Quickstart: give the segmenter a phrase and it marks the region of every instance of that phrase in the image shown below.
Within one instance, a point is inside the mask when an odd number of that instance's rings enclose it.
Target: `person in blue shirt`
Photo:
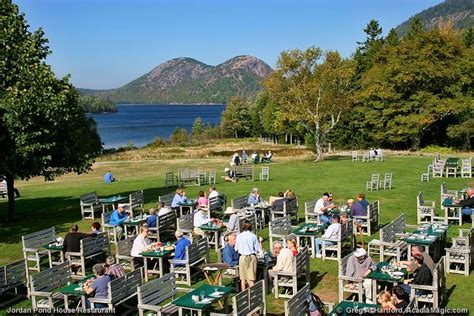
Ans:
[[[172,209],[177,209],[180,207],[179,203],[183,203],[187,202],[187,198],[183,189],[179,188],[178,188],[174,197],[171,204]]]
[[[119,240],[120,240],[123,234],[123,222],[127,220],[128,219],[128,215],[127,215],[123,206],[119,204],[118,208],[113,212],[110,218],[109,224],[116,226],[117,238]]]
[[[106,184],[116,181],[116,180],[113,176],[110,170],[104,175],[104,180]]]
[[[251,193],[248,198],[247,204],[251,205],[255,205],[260,203],[262,201],[260,197],[260,193],[258,189],[259,188],[253,188]]]
[[[363,207],[364,211],[366,211],[367,212],[369,204],[370,203],[366,200],[365,199],[365,195],[361,193],[360,192],[357,196],[357,200],[358,200],[360,205]]]
[[[182,232],[178,230],[178,231],[175,232],[175,236],[177,240],[176,244],[175,245],[175,249],[174,260],[182,260],[186,259],[186,249],[191,243],[188,239],[184,237]],[[181,266],[184,264],[176,263],[175,266]]]
[[[94,280],[90,279],[84,283],[84,290],[87,294],[91,295],[93,292],[95,298],[108,298],[108,283],[110,283],[112,279],[109,275],[105,274],[105,269],[102,263],[98,263],[93,266],[93,271],[95,276]],[[96,308],[107,308],[107,304],[103,303],[95,303],[94,306]]]
[[[232,267],[238,266],[240,254],[236,251],[235,252],[236,237],[236,233],[232,233],[228,235],[228,241],[227,245],[223,248],[222,253],[222,262],[228,264]]]
[[[155,214],[157,209],[151,208],[149,210],[149,215],[146,221],[146,225],[150,228],[155,228],[156,231],[157,221],[157,217]]]

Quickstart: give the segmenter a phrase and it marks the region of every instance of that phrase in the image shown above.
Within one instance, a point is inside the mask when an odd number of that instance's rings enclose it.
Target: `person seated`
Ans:
[[[72,224],[70,230],[65,236],[63,243],[63,249],[64,253],[69,252],[80,252],[80,241],[85,238],[91,236],[88,234],[79,232],[79,228],[77,224]]]
[[[149,228],[155,228],[156,230],[157,224],[157,220],[156,209],[154,208],[150,208],[149,211],[149,216],[147,217],[146,224]]]
[[[471,218],[473,207],[474,209],[474,190],[473,188],[469,188],[466,190],[466,194],[467,198],[463,200],[459,200],[459,199],[454,201],[455,203],[461,206],[462,220],[464,222],[468,222],[468,223],[472,221],[472,216]]]
[[[5,178],[3,177],[5,176],[0,176],[0,184],[4,184],[5,189],[7,189],[7,182]],[[20,197],[20,193],[18,189],[17,188],[13,188],[15,197],[18,198]],[[2,193],[2,198],[4,195],[2,191]]]
[[[340,217],[336,215],[335,214],[332,218],[332,224],[328,226],[328,227],[325,232],[321,238],[316,238],[315,242],[316,246],[316,258],[321,258],[322,254],[321,253],[321,246],[323,245],[323,241],[326,245],[333,245],[337,243],[335,241],[323,240],[322,238],[330,239],[338,239],[340,234],[341,228],[340,221]]]
[[[258,164],[260,160],[259,155],[255,150],[251,156],[252,161],[254,164]]]
[[[360,193],[357,195],[357,199],[359,203],[363,208],[366,213],[368,211],[369,203],[365,198],[365,194]]]
[[[243,150],[241,155],[242,157],[242,162],[243,164],[247,164],[248,162],[248,155],[246,151],[244,150]]]
[[[227,236],[227,242],[226,246],[222,249],[222,262],[228,264],[232,267],[238,266],[240,254],[236,251],[235,252],[236,237],[236,233],[232,233]]]
[[[254,206],[262,202],[262,200],[260,196],[260,192],[259,192],[258,188],[253,188],[248,198],[247,203],[248,205],[253,206]]]
[[[269,203],[272,207],[272,209],[277,210],[281,210],[283,207],[283,201],[285,200],[284,193],[280,191],[276,197],[274,196],[270,196],[268,201]]]
[[[202,206],[203,206],[207,207],[208,203],[208,198],[207,200],[206,195],[204,191],[199,191],[199,196],[197,200],[197,206],[198,208]]]
[[[229,215],[230,216],[228,222],[224,225],[226,225],[228,231],[233,232],[237,232],[239,227],[239,215],[238,215],[236,210],[232,207],[227,207],[224,213],[225,215]]]
[[[180,203],[185,203],[187,202],[187,198],[183,189],[179,188],[178,188],[174,197],[171,204],[171,208],[174,210],[179,210],[180,206]]]
[[[409,296],[403,289],[403,288],[397,285],[392,290],[392,298],[396,308],[401,309],[403,313],[408,306],[409,304]]]
[[[148,227],[147,226],[143,226],[140,228],[140,232],[134,240],[132,248],[130,254],[133,258],[134,264],[136,264],[140,266],[142,266],[144,262],[141,253],[146,251],[150,249],[151,241],[148,237],[150,231]]]
[[[287,242],[287,247],[292,251],[293,255],[293,256],[297,256],[298,252],[298,249],[297,244],[295,239],[288,239]]]
[[[240,158],[237,152],[232,156],[232,157],[230,165],[232,166],[236,166],[240,165]]]
[[[330,194],[327,192],[325,192],[320,199],[319,198],[315,205],[314,211],[319,217],[320,221],[322,224],[326,224],[330,222],[331,220],[329,213],[329,210],[334,209],[336,206],[329,201],[330,199]]]
[[[83,286],[86,294],[90,295],[94,292],[94,298],[108,298],[108,285],[111,281],[111,277],[105,273],[105,269],[102,263],[97,263],[92,268],[95,278],[94,280],[91,279],[85,282]],[[94,308],[107,308],[109,305],[102,303],[94,303]]]
[[[413,257],[415,262],[417,266],[413,279],[405,279],[403,284],[398,285],[402,287],[407,294],[411,293],[411,289],[410,284],[417,285],[426,285],[431,286],[433,282],[433,275],[431,271],[428,267],[424,262],[423,254],[415,254]],[[415,292],[416,295],[423,295],[426,291],[417,289]]]
[[[272,153],[273,152],[269,151],[267,153],[262,156],[261,162],[263,163],[267,163],[271,162],[272,157]]]
[[[232,170],[226,167],[224,170],[225,171],[225,175],[221,177],[223,178],[225,182],[237,182],[235,171]]]
[[[289,200],[296,200],[296,194],[291,190],[293,189],[286,189],[288,190],[284,193],[284,197]]]
[[[164,202],[160,201],[159,201],[157,205],[158,212],[157,215],[159,217],[164,215],[172,211],[169,208],[165,206]]]
[[[118,278],[119,278],[125,275],[125,271],[123,266],[119,264],[116,263],[115,258],[114,256],[107,256],[104,267],[105,269],[105,274],[109,275],[110,276],[112,280]]]
[[[373,303],[370,298],[372,297],[372,281],[366,278],[369,273],[376,270],[377,267],[373,260],[368,256],[366,250],[363,248],[357,248],[349,258],[347,262],[346,271],[346,276],[350,277],[363,279],[363,286],[366,297],[366,303]],[[353,283],[351,287],[356,287]]]
[[[200,207],[194,214],[193,222],[194,228],[193,233],[202,237],[202,238],[206,237],[206,235],[204,231],[199,226],[206,225],[213,220],[208,216],[208,208],[206,207]]]
[[[393,301],[392,296],[389,292],[384,290],[378,294],[377,302],[381,305],[381,310],[384,311],[393,311],[397,308],[396,307]]]
[[[279,241],[275,243],[277,244],[278,243],[280,247],[279,248],[281,249],[278,254],[276,258],[277,258],[277,261],[273,269],[269,270],[269,276],[274,279],[275,273],[276,272],[293,272],[293,258],[294,256],[293,251],[289,248],[283,248],[282,244]]]
[[[108,171],[104,176],[104,182],[107,184],[111,183],[117,180],[113,177],[113,176],[110,170],[108,170]]]
[[[429,268],[432,273],[435,267],[435,264],[433,260],[429,254],[425,251],[425,246],[421,245],[412,245],[411,248],[411,252],[412,256],[416,255],[417,254],[421,254],[423,257],[423,261]],[[401,261],[396,264],[401,265],[406,265],[407,267],[407,271],[412,272],[414,272],[418,267],[413,257],[411,261]]]
[[[123,234],[123,222],[127,220],[128,219],[128,215],[126,214],[124,206],[121,204],[119,204],[117,209],[113,212],[110,218],[109,224],[115,226],[117,236],[117,240],[120,240]]]
[[[209,185],[209,190],[208,199],[209,199],[219,196],[219,192],[216,190],[216,186],[215,185],[211,185],[210,187]]]
[[[178,230],[175,232],[175,236],[177,240],[175,247],[174,260],[185,260],[186,258],[186,248],[192,243],[188,240],[190,239],[185,238],[182,232]],[[178,262],[178,263],[173,264],[176,266],[181,266],[184,265]]]
[[[96,222],[92,223],[91,227],[91,231],[92,231],[90,235],[91,236],[96,236],[100,234],[101,234],[101,224],[99,222]]]

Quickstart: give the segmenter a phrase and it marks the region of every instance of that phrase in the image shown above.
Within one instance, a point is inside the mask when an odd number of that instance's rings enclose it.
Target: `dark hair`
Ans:
[[[77,224],[72,224],[71,226],[71,230],[72,232],[76,232],[80,229],[79,228]]]
[[[334,219],[337,220],[338,224],[340,221],[340,216],[338,215],[333,215],[332,217],[333,221]]]
[[[322,196],[324,196],[328,197],[331,195],[327,192],[323,193]]]
[[[251,222],[247,220],[245,220],[243,224],[243,226],[242,230],[245,231],[252,231],[252,229],[253,227]]]
[[[415,254],[417,255],[414,255],[414,259],[418,262],[417,263],[421,265],[422,263],[423,265],[424,259],[423,255],[419,254]]]
[[[204,191],[199,191],[199,197],[204,197]]]
[[[400,300],[407,300],[408,298],[407,293],[405,293],[404,289],[398,285],[393,288],[393,294]]]
[[[357,198],[365,199],[363,198],[365,198],[365,194],[361,193],[359,193],[358,195],[357,193]]]
[[[98,222],[94,222],[93,224],[92,222],[92,228],[94,228],[96,230],[100,230],[101,226],[102,225]]]
[[[280,191],[279,193],[278,191],[278,197],[284,197],[284,193]]]

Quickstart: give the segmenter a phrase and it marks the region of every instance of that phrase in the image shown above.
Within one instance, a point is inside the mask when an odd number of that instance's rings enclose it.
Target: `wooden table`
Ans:
[[[182,316],[185,310],[191,311],[191,313],[196,312],[198,316],[205,314],[209,314],[211,306],[214,302],[224,300],[225,313],[228,314],[228,295],[234,290],[229,287],[213,286],[207,285],[203,285],[186,294],[173,301],[173,304],[179,308],[179,315]],[[202,294],[206,302],[196,302],[192,300],[192,296],[199,296],[201,301],[202,301],[201,294]],[[215,290],[223,294],[219,296],[214,296]]]
[[[377,299],[377,293],[378,295],[377,286],[377,282],[386,282],[393,283],[395,286],[399,282],[403,282],[403,281],[407,275],[407,271],[406,268],[403,268],[399,271],[403,273],[403,276],[399,277],[392,276],[391,274],[381,271],[385,266],[389,266],[389,262],[379,262],[375,271],[370,272],[367,276],[367,278],[372,280],[372,296],[371,300],[376,303]]]
[[[60,288],[59,289],[58,291],[64,295],[64,305],[65,309],[69,309],[69,296],[80,297],[80,303],[78,304],[82,304],[82,308],[86,308],[87,304],[86,303],[87,295],[83,288],[83,283],[84,283],[91,278],[95,276],[92,274],[87,275],[87,276],[80,280],[76,283],[72,283],[64,286]]]
[[[145,282],[148,282],[148,274],[158,274],[161,278],[164,274],[163,263],[163,259],[166,258],[171,257],[171,250],[165,250],[161,251],[149,251],[140,253],[144,260],[144,274]],[[156,261],[151,269],[148,269],[148,260],[153,260],[151,259],[156,259]],[[156,265],[158,264],[158,270],[156,266]]]
[[[422,245],[426,247],[426,252],[430,254],[434,262],[438,262],[442,255],[444,250],[447,238],[447,233],[448,225],[441,225],[434,226],[431,224],[427,227],[426,232],[427,236],[425,238],[421,238],[420,233],[422,232],[420,228],[405,237],[405,241],[410,245]],[[411,260],[411,248],[409,245],[408,250],[408,260]]]
[[[147,218],[147,216],[140,215],[133,218],[134,219],[129,219],[123,222],[125,238],[127,238],[131,236],[138,235],[139,231],[139,227],[146,222]],[[129,234],[129,230],[130,228],[130,232]]]
[[[105,212],[106,209],[108,209],[108,206],[112,206],[112,210],[115,209],[116,209],[115,204],[117,204],[122,201],[128,200],[130,198],[127,196],[123,196],[117,195],[119,196],[113,196],[105,198],[99,198],[99,203],[101,203],[103,212]]]
[[[446,160],[445,167],[445,174],[447,178],[450,173],[453,173],[455,178],[457,175],[458,167],[458,163],[460,159],[455,157],[451,157]]]
[[[52,244],[48,244],[41,246],[46,249],[48,253],[49,263],[49,267],[51,268],[54,266],[52,265],[57,265],[64,262],[64,251],[63,253],[64,248],[63,245],[57,245],[54,243],[50,243]],[[53,253],[57,253],[58,251],[60,255],[59,261],[53,261]]]
[[[297,245],[301,247],[301,241],[305,239],[310,239],[311,245],[310,251],[313,258],[315,258],[316,254],[315,247],[315,242],[316,236],[321,235],[324,231],[324,229],[329,226],[326,224],[303,223],[299,227],[292,231],[296,235],[297,241]]]
[[[461,213],[462,206],[454,203],[453,199],[449,198],[446,198],[442,203],[442,207],[444,211],[445,214],[444,219],[445,224],[449,224],[449,220],[453,220],[458,222],[460,227],[461,225],[462,227],[462,211]]]
[[[196,206],[196,202],[193,198],[193,200],[189,200],[185,202],[182,202],[178,203],[179,207],[179,213],[180,213],[178,217],[191,213],[195,210]]]
[[[219,252],[220,240],[221,233],[226,230],[226,226],[221,226],[213,225],[210,221],[208,224],[202,225],[199,228],[202,230],[207,234],[211,234],[214,236],[210,238],[209,239],[209,244],[215,246],[215,250],[217,253]]]

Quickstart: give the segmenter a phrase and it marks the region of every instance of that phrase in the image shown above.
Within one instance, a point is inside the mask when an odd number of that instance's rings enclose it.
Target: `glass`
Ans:
[[[200,299],[203,300],[205,299],[205,291],[200,291]]]

